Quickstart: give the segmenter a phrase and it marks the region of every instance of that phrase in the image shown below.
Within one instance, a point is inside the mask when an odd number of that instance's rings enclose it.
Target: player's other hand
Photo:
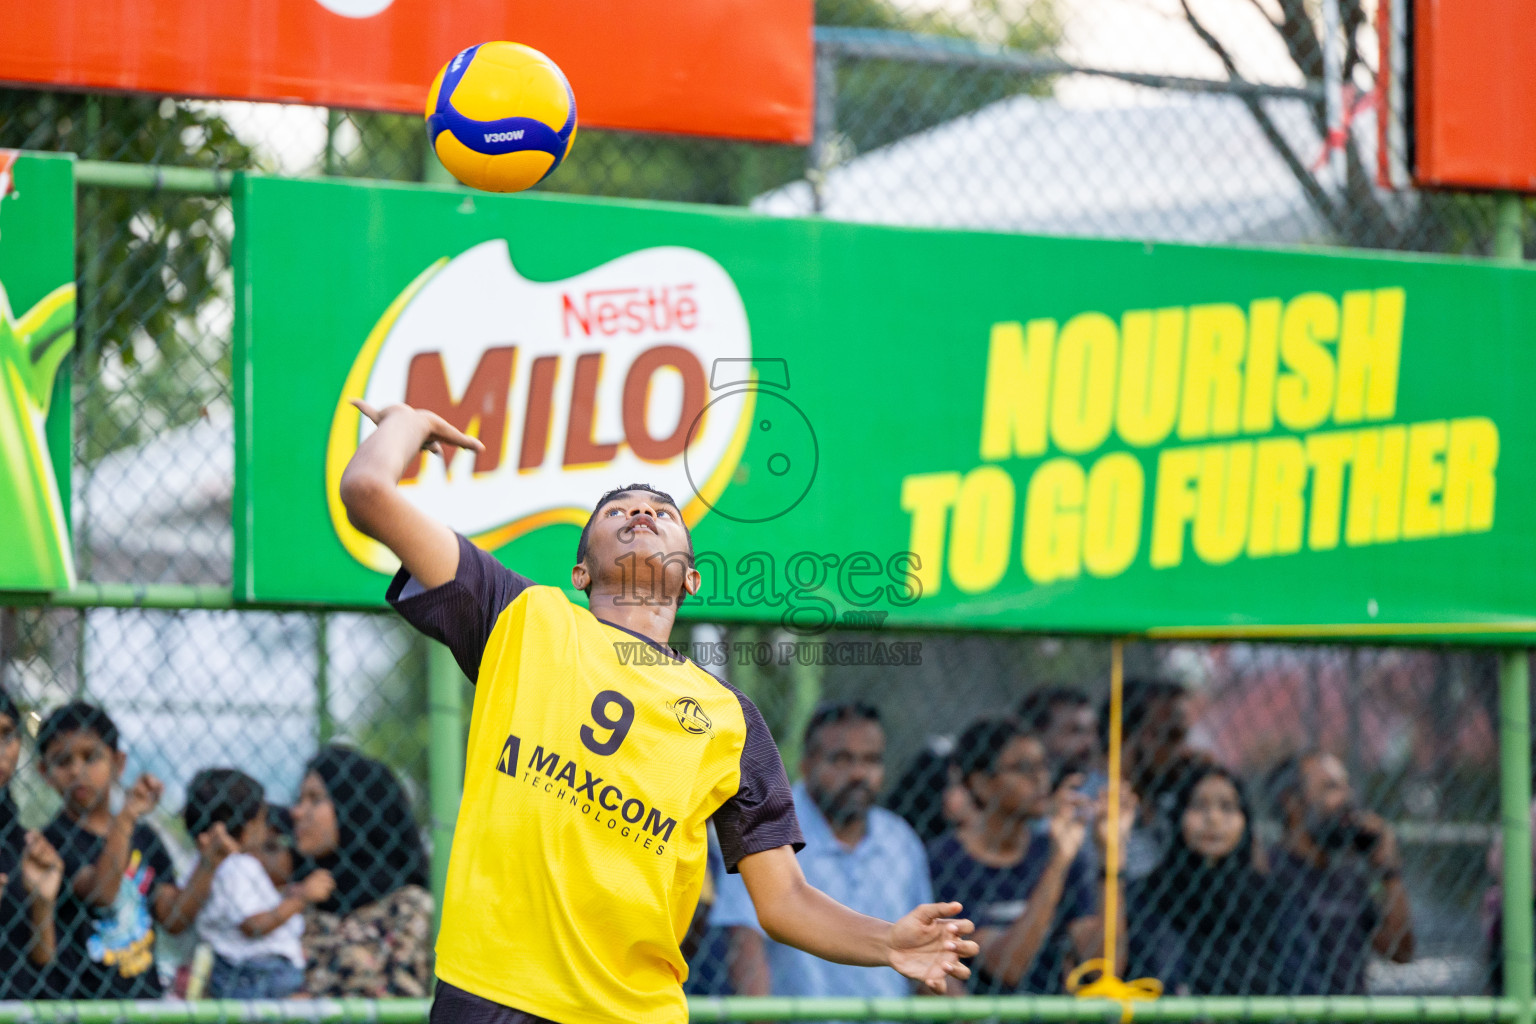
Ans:
[[[963,980],[970,976],[970,969],[960,962],[961,958],[975,956],[980,949],[975,942],[967,938],[974,930],[973,922],[953,917],[963,908],[957,902],[945,902],[920,905],[891,925],[890,939],[890,965],[902,975],[920,982],[937,994],[944,994],[947,988],[946,979],[950,977]]]
[[[457,449],[463,448],[479,452],[484,451],[484,445],[480,440],[464,433],[451,425],[438,414],[402,404],[393,404],[380,410],[359,399],[352,399],[350,403],[377,426],[387,417],[408,414],[416,418],[416,424],[423,433],[422,448],[450,462]]]

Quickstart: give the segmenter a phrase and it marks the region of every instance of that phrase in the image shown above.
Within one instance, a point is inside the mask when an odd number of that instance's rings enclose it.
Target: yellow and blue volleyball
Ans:
[[[561,69],[542,52],[514,42],[496,41],[472,46],[459,53],[439,71],[431,86],[426,105],[426,118],[432,147],[445,168],[459,181],[471,187],[492,192],[517,192],[535,185],[554,171],[568,154],[576,132],[576,107],[573,93]]]

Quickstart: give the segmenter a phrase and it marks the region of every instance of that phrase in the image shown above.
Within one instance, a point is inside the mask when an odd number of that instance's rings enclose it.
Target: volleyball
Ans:
[[[459,181],[473,188],[495,192],[517,192],[528,188],[547,178],[568,154],[576,132],[576,107],[573,93],[561,69],[542,52],[518,43],[494,40],[462,50],[439,71],[430,88],[425,111],[431,145],[442,164]]]

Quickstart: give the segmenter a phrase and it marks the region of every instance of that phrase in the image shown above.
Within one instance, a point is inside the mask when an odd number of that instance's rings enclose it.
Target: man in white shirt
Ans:
[[[826,704],[814,713],[805,731],[799,782],[791,790],[806,845],[797,857],[809,883],[860,913],[890,919],[905,912],[904,908],[933,901],[927,856],[917,835],[901,817],[874,804],[883,784],[885,737],[877,708],[863,703]],[[730,930],[729,968],[733,989],[741,995],[897,997],[911,995],[914,987],[895,971],[831,963],[764,937],[750,899],[738,875],[722,875],[710,924]]]

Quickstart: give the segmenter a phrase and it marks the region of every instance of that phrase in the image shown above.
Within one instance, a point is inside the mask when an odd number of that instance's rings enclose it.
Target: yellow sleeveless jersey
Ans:
[[[758,711],[744,695],[669,649],[597,618],[553,587],[539,586],[507,569],[461,536],[457,578],[431,590],[421,590],[402,569],[388,590],[387,599],[412,625],[448,646],[467,675],[477,683],[467,751],[463,794],[453,841],[436,954],[439,979],[496,1003],[565,1024],[618,1021],[683,1024],[688,1014],[682,987],[688,970],[679,948],[706,880],[706,823],[713,817],[728,870],[749,853],[803,843],[781,757]]]

